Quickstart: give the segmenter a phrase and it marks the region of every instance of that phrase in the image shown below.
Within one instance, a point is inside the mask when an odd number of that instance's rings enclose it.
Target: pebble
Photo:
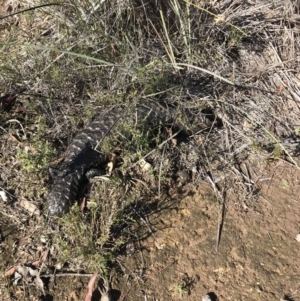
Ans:
[[[202,301],[212,301],[211,297],[209,295],[205,295],[202,299]]]

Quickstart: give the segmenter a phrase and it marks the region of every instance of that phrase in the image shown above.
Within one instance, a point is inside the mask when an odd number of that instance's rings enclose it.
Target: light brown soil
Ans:
[[[214,292],[219,300],[279,300],[285,296],[286,300],[300,300],[299,286],[300,282],[299,270],[300,266],[299,255],[299,243],[294,239],[300,230],[299,219],[299,172],[285,163],[281,162],[269,167],[263,165],[257,173],[261,173],[260,183],[261,191],[254,207],[243,212],[237,208],[241,201],[233,196],[226,200],[227,204],[223,230],[218,251],[216,251],[216,243],[219,207],[214,199],[211,188],[206,184],[200,185],[196,194],[192,197],[187,197],[181,202],[180,209],[163,218],[164,230],[158,232],[147,240],[143,254],[145,264],[150,270],[147,274],[147,281],[142,285],[137,285],[129,294],[127,300],[143,300],[142,294],[149,296],[147,300],[200,300],[207,292]],[[142,265],[139,257],[125,258],[123,264],[131,271]],[[263,175],[271,177],[263,180]],[[181,296],[180,287],[184,288]],[[167,266],[175,261],[171,266]]]

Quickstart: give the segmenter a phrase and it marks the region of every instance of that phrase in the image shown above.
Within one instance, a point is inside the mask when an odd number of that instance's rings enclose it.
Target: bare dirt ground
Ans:
[[[165,229],[156,233],[145,242],[143,252],[138,256],[124,258],[122,264],[133,273],[142,273],[141,268],[147,268],[146,282],[137,281],[124,287],[122,292],[134,286],[133,290],[128,294],[128,300],[189,300],[200,300],[207,292],[212,292],[221,300],[299,300],[299,264],[299,243],[294,239],[299,231],[299,172],[282,162],[268,166],[264,165],[256,166],[257,160],[254,156],[252,162],[248,162],[251,171],[255,170],[255,181],[260,189],[259,196],[252,208],[244,211],[241,205],[243,201],[229,192],[222,234],[218,251],[216,251],[216,243],[219,207],[216,203],[211,187],[204,184],[198,187],[195,195],[186,197],[180,202],[179,209],[163,217],[161,221]],[[118,280],[117,287],[124,281]]]
[[[271,168],[266,174],[266,170],[261,170],[263,176],[272,174],[272,179],[261,183],[260,197],[256,204],[255,209],[243,212],[234,207],[234,203],[239,204],[240,200],[231,196],[226,211],[225,220],[219,250],[216,252],[216,233],[218,217],[218,209],[212,199],[212,190],[205,185],[200,185],[195,196],[185,198],[182,202],[179,211],[172,214],[165,222],[167,230],[158,234],[149,240],[149,262],[154,266],[160,263],[160,268],[176,259],[176,264],[160,274],[150,278],[146,291],[155,296],[157,300],[180,300],[178,286],[181,282],[185,288],[182,299],[189,300],[197,300],[206,293],[212,291],[218,296],[219,300],[279,300],[288,294],[294,301],[299,299],[299,243],[294,239],[299,230],[298,213],[299,203],[298,199],[299,187],[296,180],[299,172],[293,172],[284,165]],[[283,178],[294,188],[283,187]]]
[[[299,1],[279,0],[246,1],[242,0],[203,1],[169,0],[80,1],[72,0],[34,7],[32,1],[0,1],[0,46],[0,301],[15,300],[84,300],[89,279],[95,271],[99,271],[98,285],[102,290],[109,282],[111,286],[111,301],[131,301],[200,300],[208,294],[204,301],[255,300],[300,301],[300,242],[295,239],[300,232],[300,170],[299,166],[300,148],[300,79],[299,66],[300,58]],[[119,121],[116,131],[126,129],[131,138],[111,136],[100,143],[104,152],[119,152],[123,165],[114,168],[128,177],[131,187],[124,189],[123,181],[113,174],[109,179],[93,180],[86,184],[71,212],[60,218],[49,217],[46,200],[52,181],[47,168],[59,165],[74,135],[98,114],[114,106],[149,99],[173,108],[176,112],[175,128],[163,125],[150,134],[135,126],[136,119]],[[182,124],[185,129],[185,136],[169,138]],[[148,172],[136,163],[147,153]],[[99,301],[102,297],[95,283],[92,301]],[[86,198],[88,207],[83,209]]]

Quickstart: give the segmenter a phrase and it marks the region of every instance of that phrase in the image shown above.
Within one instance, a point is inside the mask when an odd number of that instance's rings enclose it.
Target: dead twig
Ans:
[[[98,275],[98,271],[96,271],[92,276],[89,281],[87,288],[87,293],[85,297],[85,301],[90,301],[92,297],[93,290],[94,284]]]
[[[81,277],[90,277],[94,275],[95,274],[90,274],[74,273],[58,273],[54,275],[53,274],[49,275],[47,274],[41,274],[40,276],[41,278],[62,277],[68,277],[72,276]]]

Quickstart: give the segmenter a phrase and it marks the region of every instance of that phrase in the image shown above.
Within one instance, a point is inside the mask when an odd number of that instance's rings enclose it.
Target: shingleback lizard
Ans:
[[[171,108],[167,108],[153,102],[147,100],[144,103],[140,102],[132,108],[127,109],[125,105],[116,106],[102,113],[84,129],[76,135],[66,153],[64,160],[59,167],[58,171],[53,184],[47,197],[47,201],[48,209],[50,214],[60,216],[68,212],[70,208],[75,202],[81,182],[83,181],[88,170],[102,165],[108,161],[107,155],[96,151],[95,148],[99,142],[101,147],[101,141],[105,136],[110,134],[110,131],[119,120],[129,116],[135,120],[143,122],[143,125],[154,127],[162,124],[170,123],[174,118],[174,112]]]

